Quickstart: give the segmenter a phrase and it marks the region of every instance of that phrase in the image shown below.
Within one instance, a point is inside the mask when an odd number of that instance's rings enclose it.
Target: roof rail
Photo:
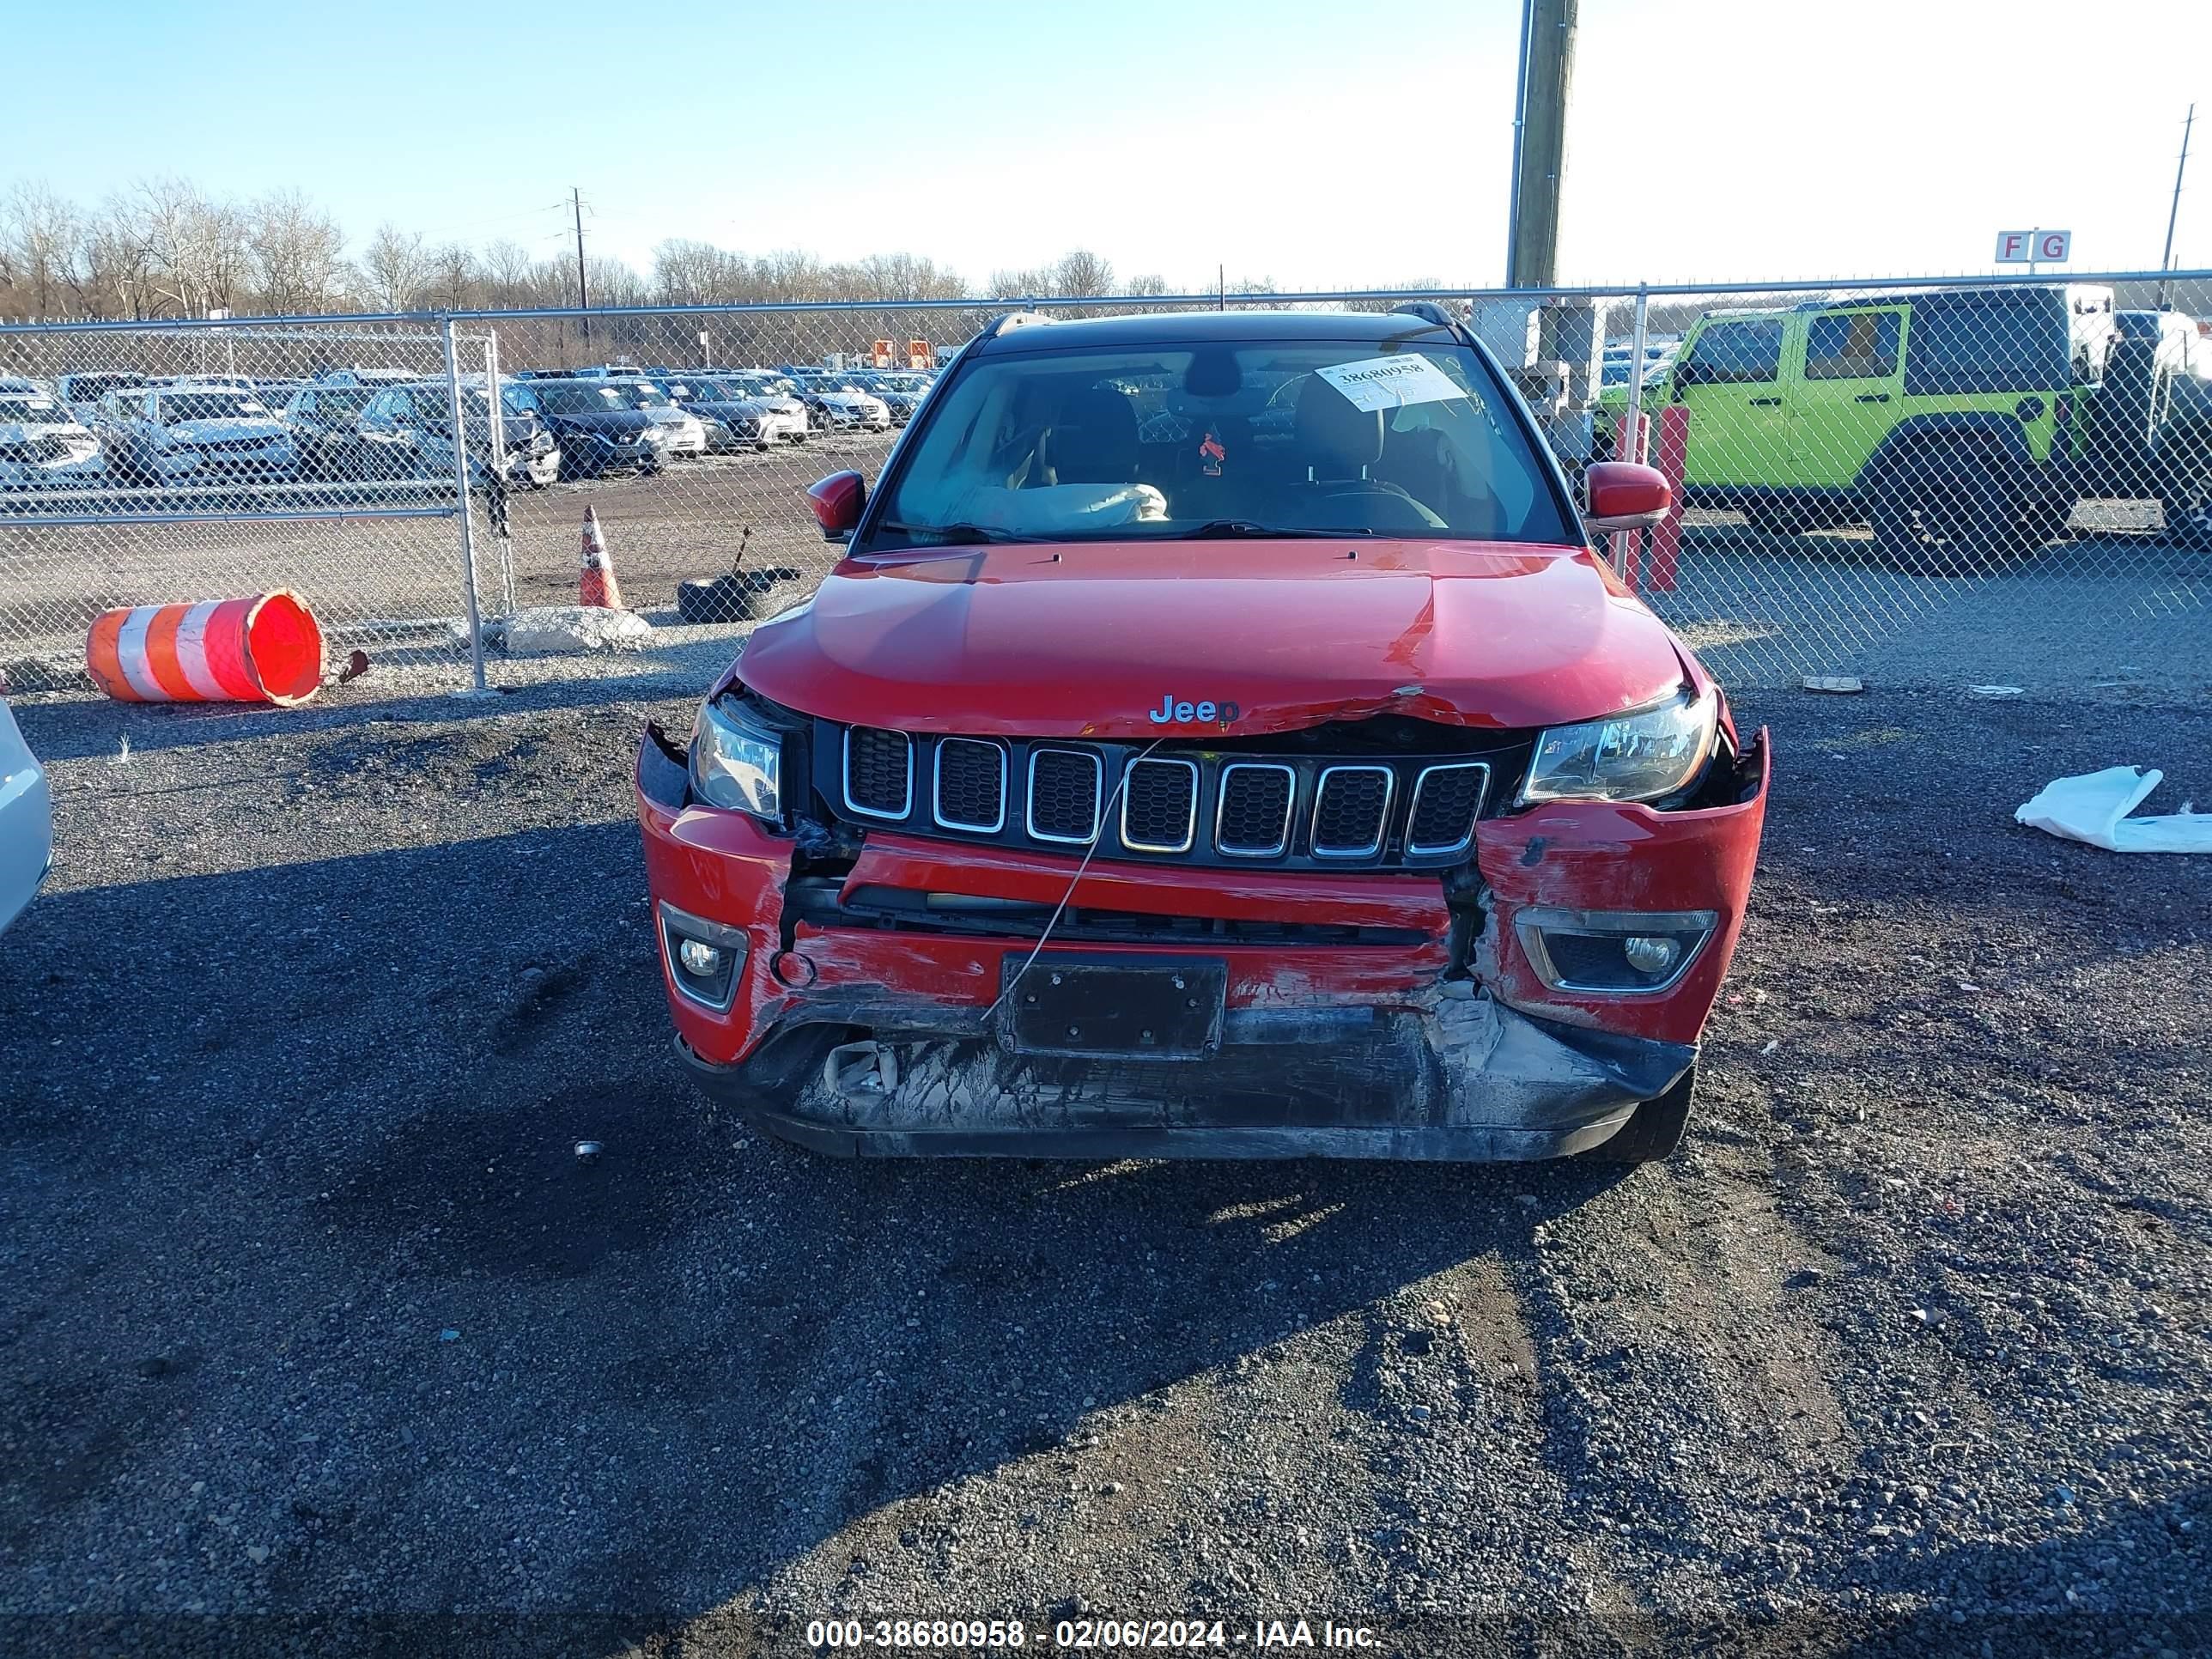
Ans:
[[[994,337],[1014,327],[1049,323],[1052,319],[1031,310],[1006,313],[994,319],[981,330],[981,337]]]
[[[1440,301],[1425,300],[1407,301],[1393,306],[1390,313],[1409,315],[1445,329],[1457,331],[1458,321]]]

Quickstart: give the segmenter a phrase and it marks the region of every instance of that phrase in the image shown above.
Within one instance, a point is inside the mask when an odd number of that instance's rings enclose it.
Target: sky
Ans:
[[[672,6],[542,0],[518,7],[382,0],[375,8],[106,0],[94,27],[80,8],[21,8],[4,26],[14,64],[0,107],[0,187],[27,177],[84,203],[161,172],[240,198],[301,187],[362,241],[386,219],[439,241],[514,239],[543,257],[570,246],[567,192],[581,188],[587,242],[645,270],[661,239],[694,238],[749,253],[799,247],[831,259],[899,251],[930,257],[975,281],[1083,247],[1182,289],[1264,276],[1285,288],[1496,284],[1504,267],[1519,1],[1143,0]],[[2133,0],[2124,7],[2025,1],[1581,0],[1563,211],[1559,279],[1588,283],[1948,274],[1989,270],[2000,230],[2070,228],[2077,270],[2156,267],[2187,104],[2203,114],[2174,249],[2179,266],[2212,266],[2212,59],[2190,0]]]

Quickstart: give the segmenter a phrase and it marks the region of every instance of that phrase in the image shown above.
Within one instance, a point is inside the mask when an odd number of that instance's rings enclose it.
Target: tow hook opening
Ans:
[[[836,1097],[849,1099],[858,1097],[881,1097],[895,1093],[899,1085],[899,1068],[894,1050],[871,1039],[842,1043],[830,1049],[824,1059],[822,1075],[824,1087]]]

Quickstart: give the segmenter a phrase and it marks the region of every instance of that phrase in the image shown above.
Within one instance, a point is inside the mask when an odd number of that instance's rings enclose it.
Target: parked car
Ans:
[[[1389,314],[1248,312],[1142,315],[986,329],[892,454],[875,490],[843,471],[808,492],[823,532],[845,552],[811,601],[760,625],[700,708],[689,746],[648,726],[634,779],[665,988],[688,1067],[704,1089],[777,1134],[835,1153],[1658,1158],[1676,1146],[1690,1113],[1702,1035],[1743,922],[1768,788],[1767,750],[1683,642],[1617,580],[1590,538],[1656,522],[1670,507],[1666,479],[1640,465],[1593,465],[1580,511],[1527,407],[1473,332],[1438,306]],[[1201,440],[1147,446],[1131,384],[1152,386]],[[1294,422],[1261,442],[1249,422],[1287,377]]]
[[[359,367],[326,368],[315,374],[308,383],[321,386],[373,387],[410,383],[422,379],[419,370],[390,368]]]
[[[374,476],[369,470],[374,458],[366,453],[356,424],[362,411],[379,393],[374,387],[308,383],[293,393],[282,411],[282,417],[292,430],[300,453],[301,476],[319,480],[350,481]]]
[[[442,381],[426,381],[377,391],[355,421],[355,433],[366,462],[364,476],[392,478],[449,480],[454,471],[453,414],[450,388]],[[503,408],[501,434],[505,445],[504,480],[532,488],[545,488],[558,477],[563,454],[533,410]],[[463,388],[463,430],[469,451],[469,476],[472,487],[487,483],[491,475],[492,416],[489,399],[480,385]]]
[[[702,420],[684,410],[659,384],[641,375],[611,374],[602,378],[600,384],[630,409],[645,413],[665,429],[667,452],[672,456],[699,457],[708,451],[707,434]]]
[[[2212,379],[2197,380],[2185,354],[2126,350],[2110,288],[2021,283],[1876,299],[1810,302],[1789,311],[1711,312],[1694,324],[1651,404],[1680,403],[1690,411],[1684,483],[1690,505],[1736,508],[1758,529],[1789,532],[1865,520],[1883,557],[1954,573],[1980,571],[2041,546],[2060,531],[2081,497],[2172,498],[2185,513],[2189,478],[2212,476]]]
[[[599,379],[517,380],[501,388],[504,408],[538,417],[561,453],[563,475],[574,477],[597,477],[611,471],[631,470],[646,474],[660,472],[668,461],[670,429],[650,411],[634,407],[619,386]]]
[[[112,392],[139,389],[152,383],[148,376],[131,371],[94,371],[67,374],[57,380],[55,390],[58,399],[68,406],[80,422],[90,424],[105,395]]]
[[[29,904],[52,864],[52,817],[50,786],[44,771],[26,743],[4,697],[0,697],[0,931],[3,931]]]
[[[2172,311],[2120,310],[2113,313],[2117,331],[2096,403],[2092,440],[2092,471],[2107,475],[2133,471],[2145,478],[2139,493],[2159,500],[2168,538],[2192,547],[2212,547],[2212,323]]]
[[[807,424],[804,407],[793,400],[749,396],[740,385],[723,378],[686,374],[654,380],[679,406],[702,421],[708,435],[708,448],[714,452],[747,449],[764,450],[779,441],[803,441]]]
[[[812,410],[820,410],[823,425],[831,429],[889,430],[892,422],[889,408],[882,399],[860,387],[853,375],[825,373],[807,382],[799,382],[799,396]]]
[[[773,412],[787,417],[775,429],[780,438],[795,444],[804,444],[812,426],[809,409],[789,379],[767,370],[717,371],[713,378],[736,398],[764,404]]]
[[[885,406],[891,425],[903,427],[910,421],[927,387],[922,377],[890,371],[870,371],[844,377],[848,386],[874,397]]]
[[[106,476],[107,462],[98,439],[59,400],[43,393],[0,388],[0,488],[22,489],[99,483]]]
[[[291,431],[256,395],[228,389],[188,385],[112,392],[103,398],[96,430],[109,451],[109,471],[118,478],[145,483],[178,483],[237,479],[293,480],[299,471],[299,453]]]

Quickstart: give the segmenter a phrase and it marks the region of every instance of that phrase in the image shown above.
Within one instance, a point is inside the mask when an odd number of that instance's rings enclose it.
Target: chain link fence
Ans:
[[[312,604],[342,664],[352,647],[428,684],[501,678],[501,621],[520,608],[574,603],[588,510],[627,603],[666,629],[721,633],[798,602],[836,562],[803,498],[807,483],[847,467],[874,478],[939,367],[989,318],[1024,301],[878,307],[828,305],[0,329],[0,665],[18,689],[82,684],[83,632],[103,607],[295,590]],[[2203,625],[2212,577],[2212,275],[1466,295],[1420,291],[1036,303],[1053,316],[1222,305],[1380,310],[1419,299],[1463,313],[1521,386],[1571,477],[1613,455],[1640,454],[1675,477],[1682,507],[1670,524],[1604,550],[1646,600],[1733,683],[1775,684],[1818,674],[1947,682],[2138,675],[2212,684]],[[1140,431],[1173,445],[1172,390]]]

